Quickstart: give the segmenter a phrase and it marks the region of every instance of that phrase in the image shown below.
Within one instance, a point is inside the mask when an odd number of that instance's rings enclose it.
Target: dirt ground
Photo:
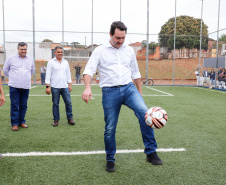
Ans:
[[[197,83],[195,71],[199,65],[199,60],[198,58],[194,59],[190,59],[184,58],[186,59],[176,59],[175,64],[173,60],[153,60],[149,61],[148,66],[148,77],[153,79],[154,81],[154,85],[196,85]],[[140,71],[142,77],[146,77],[146,61],[144,60],[138,60],[138,63]],[[40,78],[40,74],[39,70],[42,62],[40,61],[41,62],[36,62],[36,84],[41,84]],[[75,77],[75,71],[73,67],[73,65],[77,65],[78,62],[70,62],[69,64],[71,69],[71,74],[73,82],[73,84],[76,84]],[[79,62],[82,66],[82,69],[81,74],[82,74],[87,62],[82,61],[84,62]],[[94,74],[92,84],[96,84],[95,76]],[[200,66],[203,66],[203,58],[200,62]],[[83,79],[82,80],[81,84],[84,84]],[[174,74],[174,82],[173,79],[173,72]],[[32,84],[34,84],[34,82],[32,79]],[[201,73],[202,75],[202,71],[201,69]]]

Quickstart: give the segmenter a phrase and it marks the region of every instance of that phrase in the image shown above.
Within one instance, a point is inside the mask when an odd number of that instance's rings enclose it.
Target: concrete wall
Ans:
[[[157,46],[154,53],[153,54],[149,54],[148,57],[148,59],[152,60],[154,59],[158,60],[161,59],[160,56],[160,46]],[[145,60],[146,58],[146,47],[143,47],[142,49],[138,51],[136,56],[137,60]]]
[[[1,53],[0,51],[0,65],[3,65],[4,63],[4,53]]]
[[[52,54],[51,48],[42,48],[44,47],[40,48],[39,45],[41,43],[35,43],[35,60],[43,60],[47,61],[51,59],[52,58],[51,54]],[[6,42],[5,49],[6,47],[6,58],[15,54],[18,53],[17,48],[18,43],[16,42]],[[27,55],[28,56],[29,56],[33,58],[33,44],[31,41],[30,43],[26,43],[28,44]]]
[[[136,56],[138,52],[138,51],[142,49],[142,46],[131,46],[134,50]]]
[[[89,57],[89,50],[64,50],[64,58],[70,62],[77,61],[88,61]]]

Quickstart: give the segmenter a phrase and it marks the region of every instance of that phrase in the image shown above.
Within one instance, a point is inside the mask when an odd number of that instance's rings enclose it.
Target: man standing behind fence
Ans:
[[[81,64],[80,66],[78,62],[77,66],[72,66],[75,68],[76,74],[75,73],[76,80],[76,84],[78,84],[78,81],[80,85],[81,83],[81,75],[80,75],[82,67]]]
[[[49,61],[47,65],[46,78],[45,82],[46,84],[46,93],[49,94],[52,92],[52,96],[53,108],[52,107],[53,113],[53,120],[54,118],[53,126],[58,126],[58,123],[60,119],[59,108],[60,95],[61,95],[63,99],[66,106],[66,111],[68,122],[68,124],[73,125],[76,123],[73,120],[72,108],[70,92],[72,91],[72,87],[71,82],[72,84],[70,69],[68,62],[68,61],[63,58],[63,48],[59,46],[58,45],[55,49],[55,53],[54,51],[55,57],[51,60]],[[51,83],[50,85],[50,81],[51,79]],[[50,86],[51,84],[51,88],[50,90]]]
[[[42,65],[40,69],[41,79],[41,85],[45,85],[45,80],[46,72],[46,68],[43,62]]]
[[[18,43],[18,54],[12,56],[6,59],[3,69],[3,70],[5,74],[9,79],[8,83],[11,102],[11,120],[12,130],[14,131],[18,131],[18,126],[22,127],[23,128],[27,128],[27,125],[25,123],[25,117],[27,109],[27,103],[29,95],[29,90],[31,87],[31,75],[34,73],[35,69],[34,63],[33,59],[27,56],[26,57],[27,51],[27,44],[23,42],[19,42],[21,43]]]

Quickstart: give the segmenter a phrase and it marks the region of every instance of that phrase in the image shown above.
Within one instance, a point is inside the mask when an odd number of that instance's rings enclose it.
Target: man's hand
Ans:
[[[49,94],[51,93],[51,88],[49,87],[47,88],[46,89],[46,93]]]
[[[72,86],[70,82],[69,84],[69,92],[73,91],[72,90]]]
[[[92,93],[91,88],[86,88],[82,94],[82,99],[88,104],[89,99],[92,100]]]
[[[5,102],[5,98],[4,95],[1,95],[0,98],[0,106],[3,106]]]
[[[91,85],[91,76],[90,76],[87,74],[85,74],[84,77],[85,89],[82,95],[82,99],[88,104],[89,99],[92,100],[92,96]]]

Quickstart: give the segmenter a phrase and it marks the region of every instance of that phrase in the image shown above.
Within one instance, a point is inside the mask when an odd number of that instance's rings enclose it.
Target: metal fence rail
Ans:
[[[53,57],[54,46],[61,44],[64,48],[64,56],[70,62],[72,77],[74,76],[74,70],[73,66],[80,62],[83,66],[83,70],[94,48],[108,40],[110,23],[116,20],[122,20],[128,27],[128,31],[126,40],[126,44],[131,44],[136,53],[142,76],[148,85],[148,79],[152,78],[155,85],[203,85],[197,76],[201,77],[203,68],[203,59],[216,57],[217,62],[219,56],[224,55],[223,49],[226,41],[219,41],[219,38],[226,33],[226,13],[223,8],[226,6],[226,0],[211,1],[209,0],[204,1],[192,0],[188,2],[173,0],[159,0],[158,2],[151,0],[142,1],[132,0],[116,0],[113,5],[109,7],[110,0],[84,0],[80,1],[66,0],[21,0],[20,3],[15,0],[2,0],[0,13],[2,17],[0,24],[0,67],[2,67],[6,58],[11,54],[17,52],[15,45],[17,42],[22,41],[29,43],[29,55],[33,57],[36,67],[36,72],[32,79],[34,84],[40,84],[40,75],[39,73],[40,63],[46,62]],[[47,44],[41,41],[45,39],[53,40],[53,43]],[[20,9],[20,14],[12,8],[12,4],[16,9]],[[7,83],[8,79],[4,77],[4,83]],[[193,20],[188,24],[184,24],[184,22]],[[157,26],[160,21],[162,26]],[[17,20],[12,24],[13,19]],[[157,43],[157,47],[152,46]]]

